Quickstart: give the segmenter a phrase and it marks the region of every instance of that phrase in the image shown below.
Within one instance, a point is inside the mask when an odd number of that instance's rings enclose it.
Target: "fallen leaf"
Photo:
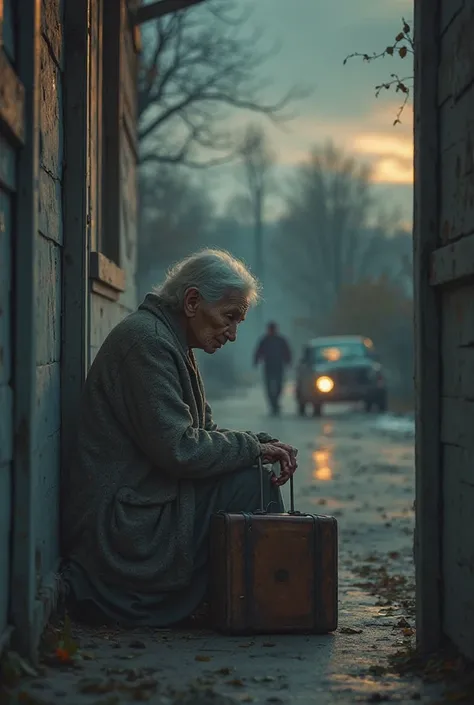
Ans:
[[[248,642],[240,644],[239,645],[240,648],[248,648],[254,645],[256,643],[253,641],[249,641],[251,642]]]
[[[343,627],[339,629],[339,632],[343,634],[349,634],[351,635],[360,634],[364,631],[361,629],[357,629],[349,627]]]
[[[59,662],[64,663],[70,663],[72,659],[71,660],[71,655],[68,651],[68,650],[64,648],[58,647],[55,652],[55,654]]]
[[[241,679],[235,678],[237,679],[234,679],[227,681],[227,684],[236,687],[244,687],[244,683]]]
[[[129,646],[130,648],[139,649],[146,649],[146,645],[144,641],[140,640],[135,640],[131,642],[130,642]]]
[[[210,662],[212,657],[204,655],[198,655],[195,657],[195,661],[202,662]]]
[[[227,676],[231,674],[234,669],[229,667],[224,667],[217,670],[216,673],[220,675],[224,675]]]
[[[277,645],[273,642],[263,642],[262,647],[266,647],[269,648],[274,647]]]
[[[402,617],[396,624],[396,627],[401,628],[410,628],[410,625],[406,619]]]

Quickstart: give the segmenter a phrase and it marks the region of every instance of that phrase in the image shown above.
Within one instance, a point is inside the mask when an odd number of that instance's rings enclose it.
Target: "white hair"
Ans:
[[[250,305],[255,305],[260,297],[260,284],[244,263],[225,251],[216,249],[204,249],[178,262],[169,269],[163,283],[153,289],[167,306],[175,310],[182,310],[186,291],[190,288],[196,288],[207,303],[214,304],[224,299],[232,292],[238,292],[248,299]]]

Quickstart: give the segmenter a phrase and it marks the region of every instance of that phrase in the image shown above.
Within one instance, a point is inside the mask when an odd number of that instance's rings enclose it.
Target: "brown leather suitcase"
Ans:
[[[293,484],[291,479],[290,512],[277,514],[266,513],[263,508],[255,513],[215,513],[211,519],[210,541],[211,561],[211,611],[213,627],[218,631],[230,634],[271,633],[328,633],[337,629],[338,617],[338,539],[336,518],[295,512]],[[261,477],[263,482],[263,470],[260,466]]]

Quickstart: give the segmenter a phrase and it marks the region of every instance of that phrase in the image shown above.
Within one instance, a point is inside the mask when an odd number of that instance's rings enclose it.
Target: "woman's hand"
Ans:
[[[279,461],[280,467],[280,475],[272,477],[272,482],[280,486],[285,484],[294,473],[297,467],[296,457],[296,453],[295,449],[285,444],[277,443],[266,443],[261,445],[261,454],[262,462],[273,464]]]

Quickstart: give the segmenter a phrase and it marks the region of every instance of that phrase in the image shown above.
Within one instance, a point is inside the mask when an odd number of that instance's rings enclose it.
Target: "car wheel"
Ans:
[[[318,417],[321,416],[322,411],[321,404],[315,403],[313,405],[313,415],[314,417]]]
[[[380,413],[384,413],[387,411],[388,405],[387,395],[384,391],[380,396],[377,402],[377,406]]]
[[[298,411],[298,415],[301,416],[305,416],[306,414],[306,403],[299,400],[297,401]]]

